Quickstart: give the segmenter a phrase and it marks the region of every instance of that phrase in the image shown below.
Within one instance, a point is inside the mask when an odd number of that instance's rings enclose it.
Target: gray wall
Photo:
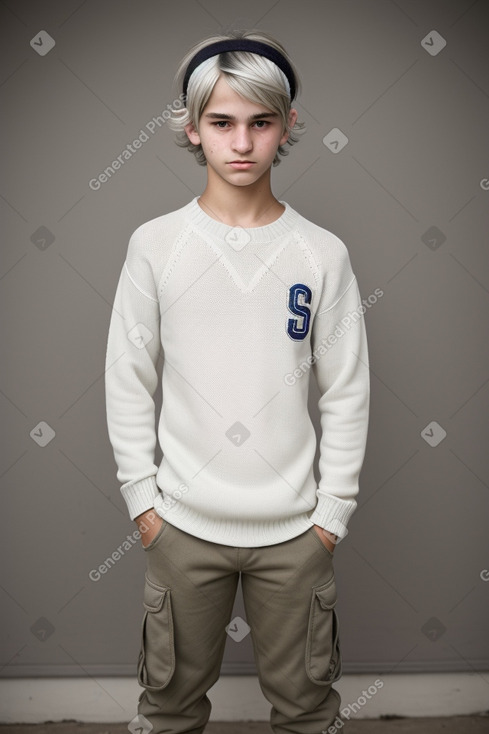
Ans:
[[[104,360],[112,303],[130,235],[142,222],[182,206],[204,189],[205,173],[188,153],[176,147],[172,131],[162,125],[97,192],[88,185],[180,91],[171,87],[177,63],[186,48],[207,34],[237,26],[262,28],[282,39],[302,74],[304,90],[297,108],[309,131],[272,174],[274,194],[345,241],[365,300],[379,287],[385,294],[366,310],[372,384],[370,429],[357,512],[336,555],[344,671],[478,671],[489,668],[487,617],[489,589],[487,439],[483,417],[488,415],[487,336],[488,297],[487,236],[489,191],[488,2],[386,0],[230,2],[29,1],[0,4],[3,31],[1,86],[3,179],[0,203],[4,229],[1,288],[3,366],[0,382],[3,421],[1,470],[2,554],[2,676],[135,674],[140,630],[145,555],[137,544],[96,582],[88,576],[135,530],[121,497],[105,423]],[[239,644],[228,638],[223,672],[255,672],[249,636]],[[322,140],[337,127],[350,141],[334,154]],[[44,30],[56,43],[43,57],[29,44]],[[310,404],[314,414],[318,393],[313,385]],[[244,616],[239,594],[234,613]],[[433,29],[447,42],[441,51]]]

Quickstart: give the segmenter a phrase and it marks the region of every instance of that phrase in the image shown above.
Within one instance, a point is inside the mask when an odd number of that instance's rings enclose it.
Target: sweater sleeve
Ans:
[[[355,498],[359,490],[359,477],[365,453],[368,425],[370,388],[367,340],[364,319],[365,307],[362,303],[356,279],[352,271],[347,250],[344,245],[340,250],[339,264],[340,268],[331,287],[326,287],[322,297],[314,320],[312,335],[313,369],[321,395],[318,403],[321,423],[320,454],[319,460],[320,480],[316,493],[318,499],[316,507],[310,518],[313,523],[344,539],[347,533],[347,524],[357,505]],[[325,284],[329,285],[329,273]]]
[[[131,520],[152,507],[159,492],[156,482],[157,467],[155,463],[156,431],[154,394],[158,384],[158,375],[156,365],[160,351],[159,306],[151,267],[140,248],[140,240],[137,229],[130,239],[127,256],[121,272],[115,296],[109,329],[106,356],[105,383],[107,426],[117,468],[117,479],[122,483],[121,492],[126,502]]]

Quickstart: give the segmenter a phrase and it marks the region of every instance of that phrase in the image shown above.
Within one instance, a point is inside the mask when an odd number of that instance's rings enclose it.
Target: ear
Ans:
[[[195,126],[193,122],[186,124],[184,129],[191,143],[195,145],[200,145],[200,137]]]
[[[288,120],[288,124],[289,128],[293,128],[298,118],[298,113],[296,109],[292,108],[289,112]],[[280,145],[282,145],[286,142],[288,138],[290,133],[286,130],[280,141]]]

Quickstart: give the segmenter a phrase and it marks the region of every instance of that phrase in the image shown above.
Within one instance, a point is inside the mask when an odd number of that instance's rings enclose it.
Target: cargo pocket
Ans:
[[[141,645],[137,669],[137,678],[140,685],[149,690],[161,690],[168,685],[174,672],[175,664],[173,624],[170,589],[159,585],[149,579],[146,573],[145,580],[143,605],[145,610],[142,623]]]
[[[337,597],[335,580],[333,576],[328,582],[313,589],[310,611],[306,648],[306,672],[311,681],[320,685],[329,685],[340,678],[342,665],[339,637],[339,627],[337,615],[335,608]]]

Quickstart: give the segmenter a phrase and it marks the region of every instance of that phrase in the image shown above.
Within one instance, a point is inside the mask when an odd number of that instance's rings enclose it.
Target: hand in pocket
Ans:
[[[163,525],[164,521],[154,510],[149,510],[135,518],[139,530],[141,534],[141,540],[143,547],[147,547],[156,536]]]
[[[322,528],[317,525],[313,525],[314,529],[327,549],[332,553],[335,551],[336,544],[332,539],[337,537],[331,534],[331,538],[325,535]]]

